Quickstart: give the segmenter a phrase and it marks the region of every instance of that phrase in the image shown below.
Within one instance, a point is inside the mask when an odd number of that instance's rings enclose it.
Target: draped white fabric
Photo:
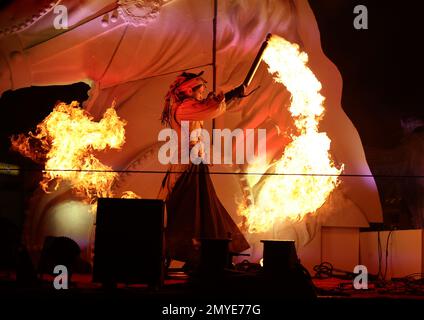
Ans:
[[[109,151],[100,155],[101,160],[116,169],[153,170],[165,170],[157,161],[157,135],[161,128],[159,119],[163,104],[163,98],[169,85],[180,71],[192,68],[196,71],[204,70],[210,90],[212,85],[213,0],[199,0],[143,1],[155,5],[158,13],[139,25],[128,23],[123,10],[115,23],[110,18],[117,7],[116,1],[78,0],[58,1],[68,8],[69,26],[68,30],[55,30],[52,23],[55,17],[54,11],[45,12],[36,22],[17,32],[4,35],[0,40],[0,46],[5,58],[0,58],[1,76],[0,91],[35,85],[69,84],[81,81],[89,83],[91,87],[89,100],[84,103],[85,108],[97,118],[116,100],[118,114],[128,122],[126,129],[126,143],[121,151]],[[319,31],[313,14],[306,0],[245,0],[235,1],[219,0],[217,27],[217,89],[226,91],[241,83],[249,68],[257,51],[268,32],[282,36],[292,42],[296,42],[309,56],[309,66],[323,85],[322,93],[326,98],[326,113],[319,130],[326,131],[332,141],[331,154],[336,161],[345,165],[345,174],[370,175],[358,133],[341,108],[342,79],[337,69],[324,55],[321,48]],[[281,155],[288,141],[282,133],[291,125],[291,119],[286,107],[291,94],[274,82],[262,63],[250,87],[261,86],[259,90],[244,100],[238,112],[227,113],[215,121],[218,128],[267,128],[268,161]],[[370,222],[381,222],[382,216],[377,189],[372,177],[343,177],[341,184],[319,211],[318,219],[293,226],[274,227],[273,236],[282,237],[293,234],[293,227],[304,244],[313,236],[310,225],[319,224],[346,226],[365,226]],[[122,174],[115,191],[131,190],[149,199],[156,196],[163,174]],[[213,180],[221,200],[235,220],[240,221],[236,211],[237,201],[241,198],[243,185],[238,175],[213,175]],[[36,234],[46,210],[48,201],[37,202],[32,214],[33,223],[27,234],[33,243],[40,243],[43,236]],[[211,170],[233,172],[238,168],[215,165]],[[29,15],[40,9],[32,2],[26,9]],[[129,8],[134,15],[146,12],[135,6]],[[68,200],[62,193],[59,203]],[[110,21],[102,23],[106,13]],[[49,194],[49,202],[56,196]],[[50,222],[49,229],[56,229]],[[258,241],[252,235],[251,242]],[[86,225],[78,224],[77,229]]]

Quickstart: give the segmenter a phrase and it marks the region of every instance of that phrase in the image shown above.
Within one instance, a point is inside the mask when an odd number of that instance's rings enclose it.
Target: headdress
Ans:
[[[171,108],[172,104],[176,103],[181,102],[187,97],[189,88],[190,90],[200,85],[204,85],[207,81],[200,76],[204,73],[203,72],[202,70],[199,74],[192,73],[188,73],[184,72],[180,75],[177,78],[171,85],[168,92],[165,97],[165,103],[161,118],[162,125],[170,125],[171,113]]]

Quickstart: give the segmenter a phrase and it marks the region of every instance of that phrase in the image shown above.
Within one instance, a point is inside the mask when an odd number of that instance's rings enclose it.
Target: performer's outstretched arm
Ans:
[[[207,98],[201,101],[191,98],[185,100],[182,104],[177,107],[176,114],[176,118],[179,122],[184,120],[193,121],[198,121],[209,120],[217,117],[223,114],[226,110],[226,105],[223,94],[218,94],[217,96],[210,94]]]

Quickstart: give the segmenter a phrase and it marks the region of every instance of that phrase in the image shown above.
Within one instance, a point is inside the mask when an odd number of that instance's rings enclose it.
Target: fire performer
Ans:
[[[220,201],[214,189],[209,173],[208,165],[201,162],[197,164],[179,164],[171,165],[163,181],[159,195],[167,202],[167,222],[166,241],[169,257],[176,260],[184,261],[191,266],[197,261],[199,240],[203,238],[232,238],[229,249],[233,252],[241,252],[249,248],[249,244]],[[204,100],[203,95],[206,88],[206,82],[202,77],[203,71],[198,74],[183,72],[170,87],[165,100],[165,104],[161,119],[163,125],[170,127],[178,133],[179,141],[181,141],[181,121],[189,121],[189,136],[192,131],[203,127],[203,121],[215,118],[223,114],[227,110],[237,105],[240,98],[244,97],[245,85],[241,85],[225,94],[221,92],[217,95],[210,93]],[[202,140],[200,135],[196,139],[190,140],[189,145],[190,150]],[[198,157],[202,157],[201,150]],[[181,154],[180,148],[178,160]]]

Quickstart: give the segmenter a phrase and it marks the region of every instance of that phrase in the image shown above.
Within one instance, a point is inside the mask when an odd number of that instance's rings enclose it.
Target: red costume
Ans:
[[[235,252],[240,252],[249,248],[249,244],[216,195],[209,173],[208,166],[202,162],[198,164],[172,164],[162,183],[160,194],[166,201],[168,214],[167,219],[166,241],[169,254],[171,258],[183,261],[189,261],[194,259],[196,255],[196,244],[199,239],[206,238],[231,238],[230,251]],[[179,141],[181,140],[181,121],[189,121],[189,129],[190,133],[194,130],[203,127],[203,121],[217,117],[226,111],[227,105],[224,98],[210,94],[203,100],[198,100],[190,96],[190,92],[207,82],[200,77],[202,73],[196,75],[183,73],[171,86],[166,98],[165,108],[162,117],[162,123],[169,126],[178,133]],[[190,149],[199,142],[200,137],[190,141]]]

